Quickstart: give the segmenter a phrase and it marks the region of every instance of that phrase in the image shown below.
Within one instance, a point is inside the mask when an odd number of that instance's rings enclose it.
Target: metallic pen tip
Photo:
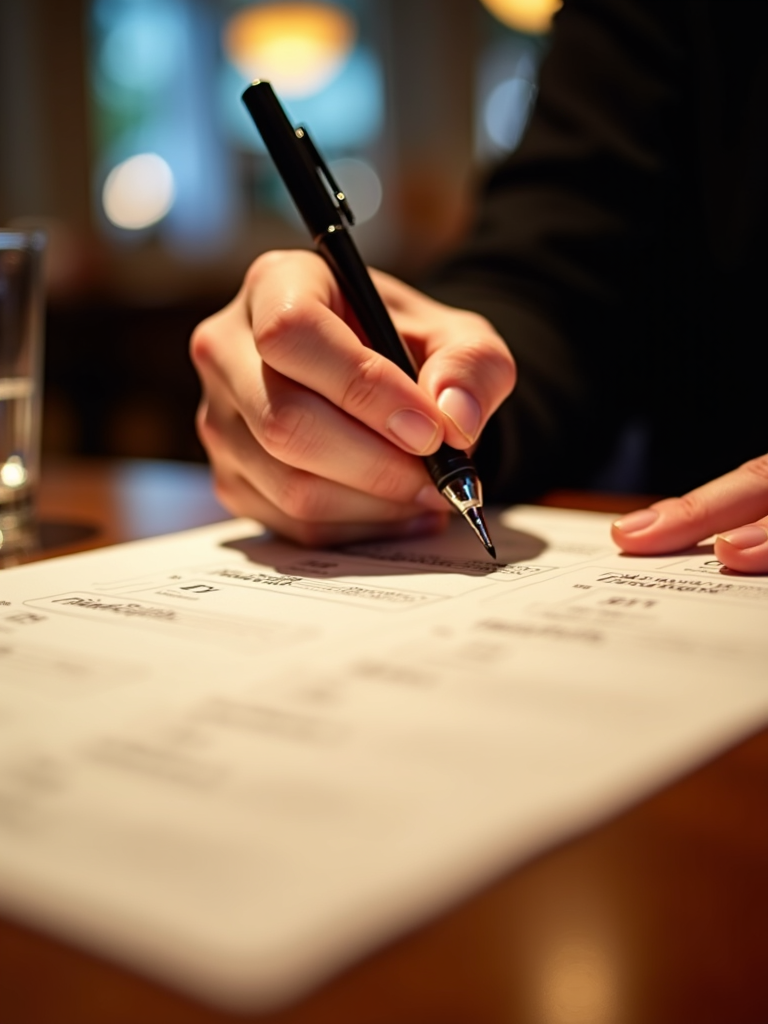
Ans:
[[[480,507],[470,507],[464,510],[463,515],[476,534],[491,557],[496,561],[496,555],[495,548],[491,540],[485,520],[482,511]]]

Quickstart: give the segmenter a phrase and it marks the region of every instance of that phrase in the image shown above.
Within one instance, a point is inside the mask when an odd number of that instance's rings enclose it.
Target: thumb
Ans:
[[[506,344],[483,317],[462,311],[454,319],[446,333],[430,349],[419,373],[419,383],[435,400],[444,417],[445,439],[450,446],[465,450],[475,444],[490,417],[513,390],[517,377],[515,362]]]

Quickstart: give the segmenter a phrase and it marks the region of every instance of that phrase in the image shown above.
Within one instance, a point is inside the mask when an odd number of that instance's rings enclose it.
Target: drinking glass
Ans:
[[[29,548],[35,525],[35,501],[39,477],[44,331],[44,296],[42,265],[45,237],[40,230],[0,230],[0,554],[4,555],[16,549]]]

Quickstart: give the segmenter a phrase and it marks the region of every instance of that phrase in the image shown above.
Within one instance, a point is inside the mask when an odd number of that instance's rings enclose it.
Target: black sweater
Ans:
[[[609,456],[623,425],[642,420],[648,441],[644,477],[635,484],[652,493],[678,494],[768,450],[768,324],[766,314],[768,72],[768,4],[761,0],[564,0],[542,70],[536,106],[521,146],[490,178],[482,194],[476,224],[463,248],[442,270],[428,291],[447,303],[483,312],[507,341],[519,367],[519,386],[488,427],[476,457],[491,498],[513,501],[552,486],[587,486]]]

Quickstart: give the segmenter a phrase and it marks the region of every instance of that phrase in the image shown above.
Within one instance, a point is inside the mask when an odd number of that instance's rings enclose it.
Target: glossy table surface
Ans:
[[[353,967],[300,1003],[268,1016],[234,1017],[189,1000],[114,964],[17,923],[0,919],[0,1023],[15,1024],[202,1024],[246,1019],[281,1024],[763,1024],[768,1020],[768,730],[764,730],[606,824],[552,850],[498,880],[429,923]],[[74,463],[46,467],[40,505],[45,556],[201,525],[227,517],[213,497],[205,467],[166,463]],[[620,512],[638,506],[634,499],[560,493],[549,496],[545,503]]]

